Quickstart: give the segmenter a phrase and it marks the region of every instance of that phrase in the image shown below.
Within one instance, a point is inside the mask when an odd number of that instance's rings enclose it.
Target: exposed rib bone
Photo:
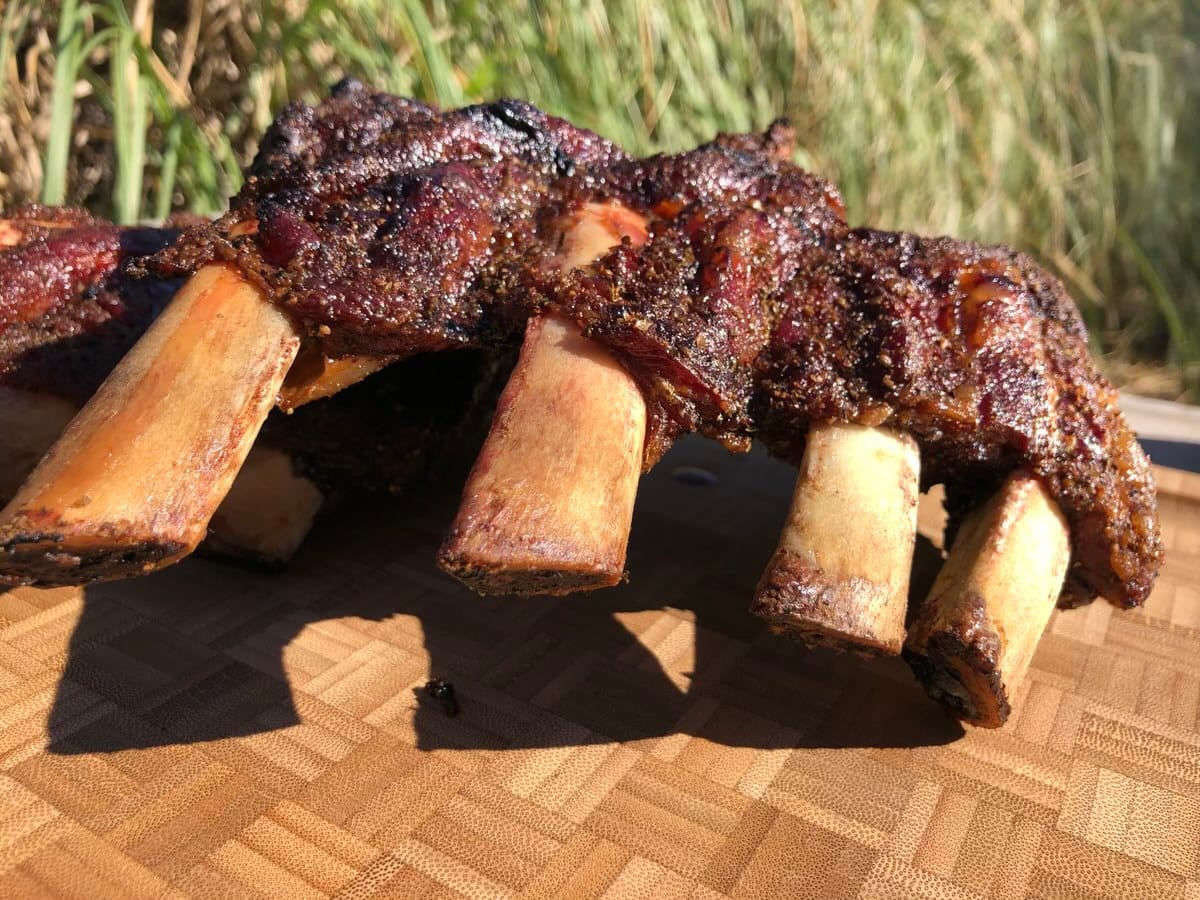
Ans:
[[[0,580],[10,583],[63,584],[131,576],[169,564],[190,553],[204,536],[208,522],[228,490],[270,408],[299,344],[298,332],[287,315],[230,267],[210,264],[195,275],[103,384],[0,515]]]
[[[211,520],[204,548],[218,554],[251,563],[272,566],[283,564],[293,556],[308,533],[323,502],[323,494],[313,481],[294,472],[291,458],[281,451],[254,446],[229,492]],[[0,433],[0,504],[10,499],[78,411],[75,405],[58,397],[0,386],[0,419],[6,426]]]
[[[293,473],[291,459],[279,451],[255,446],[210,523],[205,547],[221,555],[262,565],[281,565],[293,556],[308,533],[324,499],[313,481]],[[79,411],[73,403],[55,396],[0,386],[0,421],[6,424],[0,431],[0,503],[7,503]],[[15,246],[23,242],[28,226],[51,228],[67,227],[55,221],[24,220],[21,228],[8,220],[0,220],[0,247]],[[339,374],[338,385],[328,390],[328,378],[316,379],[306,386],[303,402],[333,393],[355,380]]]
[[[1024,472],[1012,476],[995,496],[964,520],[928,599],[915,612],[903,653],[930,695],[970,723],[986,727],[999,727],[1008,718],[1010,699],[1028,669],[1037,644],[1058,599],[1070,559],[1069,531],[1064,517],[1037,478]]]
[[[636,383],[603,347],[582,337],[573,324],[555,316],[530,319],[519,361],[499,401],[489,435],[467,481],[461,506],[439,556],[442,567],[481,593],[566,593],[614,585],[621,580],[645,442],[646,406]],[[638,243],[645,241],[645,220],[622,207],[590,204],[567,229],[557,263],[564,267],[587,265],[626,237]]]
[[[817,425],[809,433],[788,518],[778,547],[759,584],[752,610],[769,621],[775,630],[792,635],[812,645],[820,644],[867,653],[899,654],[904,637],[904,625],[919,498],[919,452],[910,436],[885,429],[846,424]]]

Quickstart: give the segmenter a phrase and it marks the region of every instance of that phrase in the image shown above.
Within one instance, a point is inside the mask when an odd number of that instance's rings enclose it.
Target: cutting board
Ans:
[[[1200,898],[1200,476],[1159,470],[1168,563],[1145,609],[1120,613],[1104,603],[1054,615],[1005,729],[965,731],[926,699],[902,663],[802,650],[765,632],[744,610],[784,517],[793,473],[758,453],[736,459],[699,440],[678,446],[642,485],[626,586],[591,596],[478,599],[435,570],[434,550],[454,507],[450,495],[345,510],[323,522],[288,572],[253,572],[195,559],[149,578],[90,588],[0,593],[0,897],[617,897],[622,898],[1135,896]],[[418,690],[431,675],[452,681],[462,710],[453,718]],[[936,533],[937,508],[922,510],[922,528]]]

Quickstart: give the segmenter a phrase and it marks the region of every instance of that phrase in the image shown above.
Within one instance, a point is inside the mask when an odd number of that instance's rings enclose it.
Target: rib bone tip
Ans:
[[[752,610],[779,629],[810,645],[826,646],[867,655],[897,655],[902,645],[919,494],[919,452],[912,437],[886,429],[849,424],[816,425],[808,435],[789,514],[778,547],[759,584]]]
[[[533,559],[524,565],[514,565],[513,555],[506,555],[490,563],[468,553],[461,553],[451,544],[440,552],[438,558],[439,566],[480,596],[513,595],[537,595],[560,596],[615,586],[624,580],[624,567],[603,563],[592,565],[574,562],[570,565],[560,564],[546,566]]]
[[[1020,686],[1061,591],[1070,558],[1069,528],[1062,514],[1038,478],[1024,471],[1013,474],[993,497],[965,518],[928,598],[915,611],[903,654],[930,695],[970,724],[991,728],[1002,726],[1010,714],[1010,699]]]

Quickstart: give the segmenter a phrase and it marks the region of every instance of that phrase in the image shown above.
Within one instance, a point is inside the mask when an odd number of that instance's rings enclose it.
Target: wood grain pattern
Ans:
[[[643,484],[630,553],[631,584],[583,598],[477,598],[434,569],[434,554],[455,498],[426,497],[400,512],[382,507],[321,527],[292,571],[268,576],[194,560],[146,579],[79,589],[0,593],[0,897],[612,898],[919,897],[1200,897],[1200,476],[1159,471],[1169,563],[1147,608],[1125,614],[1102,604],[1054,615],[1005,729],[965,731],[926,700],[902,663],[803,650],[767,633],[745,610],[784,517],[793,473],[758,454],[733,459],[699,441],[686,441]],[[431,674],[454,681],[463,709],[454,719],[416,691]],[[683,464],[715,471],[718,484],[699,488],[671,476]],[[932,535],[938,510],[925,504],[921,529]]]

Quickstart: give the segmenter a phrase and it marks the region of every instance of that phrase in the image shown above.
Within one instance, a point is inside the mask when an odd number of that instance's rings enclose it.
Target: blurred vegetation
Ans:
[[[438,0],[276,0],[151,3],[146,0],[5,0],[0,43],[0,204],[37,199],[81,204],[122,221],[164,217],[171,209],[220,210],[275,111],[290,99],[316,100],[337,78],[350,73],[386,90],[452,105],[505,95],[523,97],[642,152],[686,148],[721,130],[758,129],[781,113],[796,122],[803,146],[797,161],[840,184],[852,221],[1011,243],[1033,251],[1064,278],[1081,307],[1114,376],[1150,392],[1177,396],[1200,383],[1200,13],[1196,0],[991,0],[856,0],[831,4],[800,0],[695,3],[676,0],[442,2]]]

